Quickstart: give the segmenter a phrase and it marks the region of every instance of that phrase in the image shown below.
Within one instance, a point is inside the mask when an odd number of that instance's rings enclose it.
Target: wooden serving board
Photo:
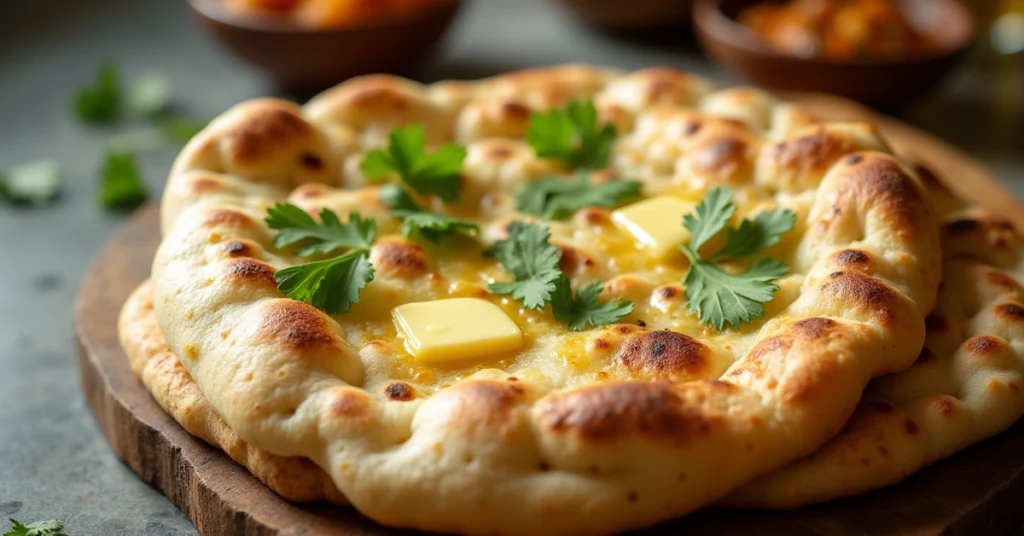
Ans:
[[[379,526],[350,509],[323,504],[294,505],[280,498],[219,450],[188,434],[161,409],[130,370],[116,333],[117,317],[125,298],[149,273],[151,261],[159,240],[157,208],[152,205],[140,211],[106,243],[82,284],[76,303],[77,354],[84,396],[116,454],[144,480],[164,493],[189,516],[203,536],[238,535],[377,535],[407,533]],[[707,511],[649,530],[649,534],[837,535],[978,534],[1005,534],[1024,519],[1024,421],[1003,434],[929,468],[894,487],[858,497],[788,512]],[[977,163],[954,148],[893,119],[876,116],[850,102],[829,97],[800,96],[815,113],[830,119],[874,120],[903,154],[936,169],[956,193],[1011,218],[1024,229],[1024,207]]]

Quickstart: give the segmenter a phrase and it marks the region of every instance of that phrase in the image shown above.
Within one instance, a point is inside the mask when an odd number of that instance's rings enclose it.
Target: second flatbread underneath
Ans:
[[[816,453],[758,479],[724,501],[729,507],[787,509],[859,494],[895,484],[924,467],[1006,430],[1024,414],[1024,286],[1024,259],[1021,254],[1024,243],[1010,223],[974,211],[948,217],[943,228],[943,281],[937,305],[927,320],[927,337],[923,353],[909,370],[875,379],[865,392],[863,401],[844,429]]]

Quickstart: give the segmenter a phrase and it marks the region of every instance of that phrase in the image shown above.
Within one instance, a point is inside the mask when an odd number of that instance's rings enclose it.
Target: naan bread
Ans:
[[[451,532],[516,534],[605,533],[657,523],[714,502],[759,475],[813,452],[843,427],[870,379],[911,365],[924,342],[924,313],[933,307],[940,271],[937,222],[919,180],[888,151],[870,125],[817,124],[799,110],[751,87],[714,91],[707,82],[665,68],[626,74],[578,65],[515,73],[474,83],[448,82],[425,86],[390,76],[364,77],[330,90],[302,108],[277,100],[255,100],[228,111],[188,144],[173,168],[162,208],[163,241],[153,265],[153,305],[157,327],[195,385],[172,384],[182,371],[156,372],[147,385],[158,399],[203,394],[195,429],[241,458],[260,478],[270,479],[261,467],[306,458],[327,472],[336,488],[361,512],[385,524]],[[669,192],[698,199],[711,187],[728,183],[735,191],[739,217],[777,206],[798,213],[798,227],[768,252],[792,266],[763,321],[739,330],[713,331],[688,314],[680,285],[685,261],[653,262],[611,223],[607,209],[584,209],[568,222],[551,222],[552,236],[563,252],[563,267],[576,285],[603,279],[607,295],[633,299],[637,310],[620,324],[574,334],[548,316],[485,292],[487,282],[505,277],[496,263],[479,255],[516,218],[514,194],[525,183],[560,170],[556,163],[539,159],[522,140],[530,112],[561,105],[568,98],[591,98],[620,131],[609,173],[641,180],[648,196]],[[482,244],[415,244],[393,235],[398,225],[357,170],[363,153],[382,145],[393,126],[421,122],[431,143],[454,139],[468,146],[463,196],[452,210],[482,225]],[[382,235],[370,254],[378,273],[350,313],[332,317],[277,292],[273,273],[301,260],[274,247],[263,220],[265,207],[284,198],[314,213],[324,206],[344,215],[353,209],[376,219]],[[443,367],[416,362],[400,344],[388,315],[396,304],[459,296],[480,296],[497,303],[523,330],[528,343],[516,357]],[[133,331],[155,333],[129,305],[121,329],[131,354]],[[300,469],[307,497],[332,496],[334,489]],[[157,370],[167,353],[157,350],[140,366]],[[190,409],[160,400],[182,422]]]
[[[928,465],[1004,431],[1024,415],[1024,291],[1024,242],[1011,223],[976,210],[955,210],[955,205],[945,203],[952,213],[946,216],[942,231],[944,266],[937,306],[926,319],[927,335],[923,351],[910,369],[873,380],[864,394],[864,399],[841,433],[812,455],[754,481],[724,501],[729,507],[790,508],[863,493],[896,483]],[[949,199],[949,194],[938,190],[933,197]]]

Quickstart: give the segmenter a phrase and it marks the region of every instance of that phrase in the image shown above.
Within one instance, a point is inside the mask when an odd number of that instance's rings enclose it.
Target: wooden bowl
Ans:
[[[251,64],[265,71],[278,82],[289,89],[314,91],[328,87],[353,76],[379,72],[401,73],[413,67],[430,53],[441,39],[462,4],[460,0],[442,3],[431,9],[398,19],[354,27],[320,29],[301,27],[297,24],[268,17],[248,17],[226,12],[223,0],[187,0],[191,10],[206,29],[235,54]]]
[[[689,22],[692,5],[690,0],[554,0],[573,11],[575,15],[589,24],[602,29],[616,32],[636,34],[648,31],[657,31],[684,28]]]
[[[938,45],[933,51],[909,58],[838,61],[821,58],[804,58],[782,54],[773,50],[753,32],[735,20],[743,9],[761,0],[695,0],[693,16],[698,41],[707,54],[736,74],[756,84],[778,89],[832,93],[875,105],[891,105],[903,103],[935,87],[972,44],[974,25],[970,13],[954,0],[906,0],[904,6],[912,15],[911,20],[918,21],[918,29],[932,37]]]

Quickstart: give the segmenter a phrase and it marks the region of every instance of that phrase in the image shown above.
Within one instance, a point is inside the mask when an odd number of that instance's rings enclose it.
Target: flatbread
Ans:
[[[896,483],[928,465],[1005,431],[1024,414],[1024,304],[1024,242],[1011,223],[975,209],[959,210],[955,204],[945,203],[948,211],[941,236],[944,254],[943,280],[936,307],[926,319],[927,337],[923,351],[910,369],[874,380],[864,394],[864,400],[841,433],[812,455],[758,479],[723,501],[730,507],[787,509],[863,493]],[[933,197],[949,200],[948,192],[937,191]]]
[[[172,170],[162,208],[163,241],[153,266],[153,303],[158,328],[212,410],[192,427],[226,428],[221,442],[243,441],[247,452],[278,464],[305,457],[326,471],[339,491],[361,512],[385,524],[449,532],[522,534],[605,533],[650,525],[714,502],[759,475],[813,452],[843,427],[869,379],[910,366],[924,342],[924,312],[932,309],[939,276],[938,225],[922,186],[867,124],[820,125],[793,107],[750,87],[716,91],[707,82],[665,68],[625,74],[580,65],[521,72],[473,83],[447,82],[426,86],[389,76],[355,79],[316,98],[302,109],[282,101],[258,99],[230,110],[188,144]],[[515,219],[513,193],[526,182],[560,170],[555,163],[537,158],[521,140],[530,112],[561,105],[567,98],[591,98],[622,133],[613,153],[612,171],[644,182],[646,195],[670,192],[699,198],[708,188],[726,183],[735,190],[741,216],[773,207],[788,207],[799,215],[798,227],[769,252],[793,267],[761,323],[718,334],[687,313],[679,283],[685,264],[651,263],[614,228],[605,209],[584,209],[568,222],[550,223],[574,284],[605,280],[605,295],[633,298],[637,310],[620,324],[572,334],[548,316],[485,293],[485,283],[505,276],[478,253]],[[262,220],[266,206],[285,198],[313,213],[325,206],[342,215],[353,209],[376,219],[383,235],[398,227],[357,170],[364,151],[381,146],[392,127],[411,122],[422,123],[431,142],[454,139],[467,144],[463,199],[453,210],[482,224],[484,245],[433,246],[384,235],[370,254],[379,274],[350,313],[331,317],[278,293],[272,273],[301,260],[275,247]],[[491,299],[523,328],[529,344],[515,358],[456,367],[433,367],[417,362],[401,347],[386,316],[399,303],[465,295]],[[158,399],[188,396],[186,385],[163,390],[146,384]],[[324,481],[297,475],[313,497],[326,494]],[[122,322],[122,336],[130,343],[140,323]],[[180,421],[187,415],[170,400],[160,401]]]

